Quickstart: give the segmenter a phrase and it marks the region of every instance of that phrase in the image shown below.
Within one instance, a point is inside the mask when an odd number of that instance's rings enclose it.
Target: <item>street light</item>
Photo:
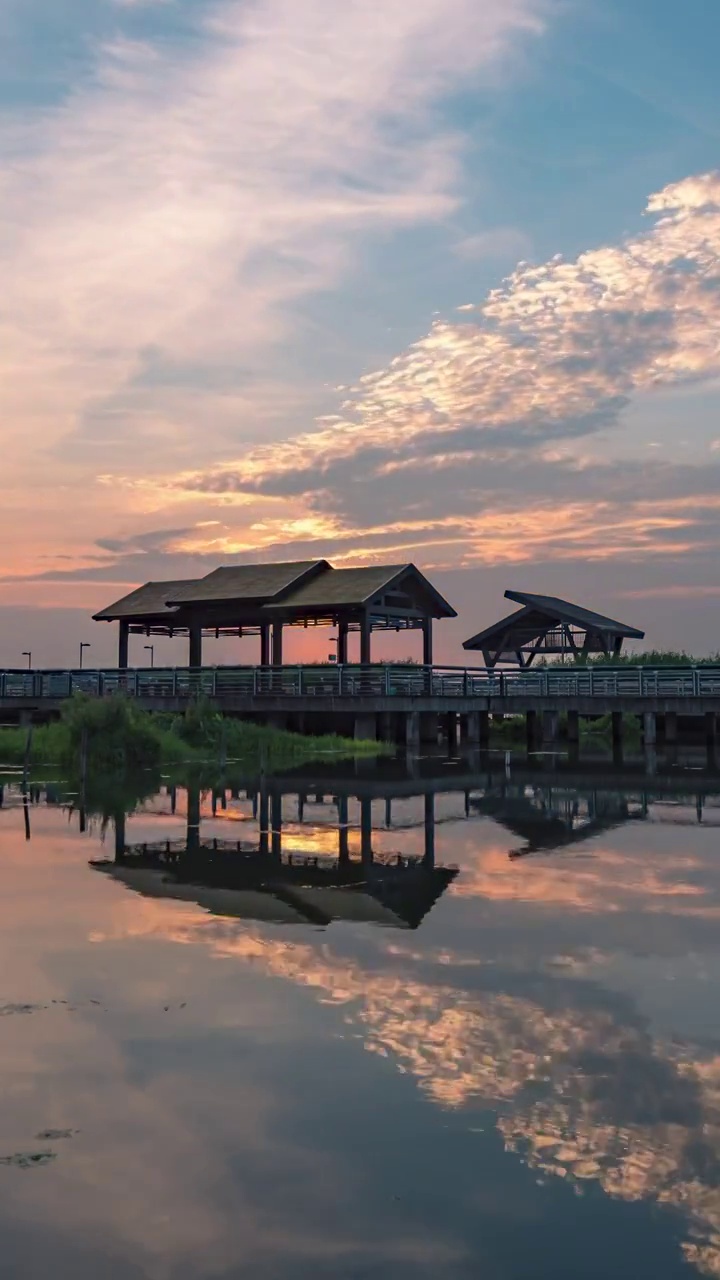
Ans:
[[[91,642],[80,642],[80,657],[79,666],[82,671],[83,665],[84,650],[91,647]]]
[[[144,646],[144,649],[150,651],[150,664],[151,668],[154,668],[154,644],[148,644]]]
[[[28,661],[28,670],[32,669],[32,651],[23,651],[22,656],[27,657]]]

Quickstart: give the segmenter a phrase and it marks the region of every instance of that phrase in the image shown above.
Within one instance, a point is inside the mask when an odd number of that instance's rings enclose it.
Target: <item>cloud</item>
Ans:
[[[0,310],[3,440],[25,442],[28,474],[32,471],[34,445],[72,436],[81,417],[133,382],[149,349],[180,365],[194,364],[199,383],[222,382],[228,367],[250,360],[262,371],[270,352],[298,325],[292,307],[310,293],[334,288],[351,271],[358,239],[442,218],[458,206],[462,136],[448,132],[434,112],[437,103],[461,84],[491,78],[518,38],[539,33],[544,0],[488,0],[479,11],[472,0],[386,0],[381,4],[330,0],[223,0],[198,9],[194,37],[176,45],[117,38],[100,48],[92,76],[74,85],[59,108],[5,119],[0,129],[0,268],[4,282]]]
[[[480,261],[498,259],[511,259],[515,261],[531,252],[531,242],[525,233],[515,227],[499,227],[468,235],[458,240],[453,247],[455,254],[466,261]],[[470,303],[469,310],[474,309]],[[464,306],[457,309],[464,310]]]
[[[179,478],[178,485],[218,492],[225,488],[281,493],[287,475],[322,488],[325,477],[340,465],[352,467],[354,479],[378,475],[387,464],[417,462],[419,452],[451,459],[458,442],[462,455],[532,448],[555,439],[581,436],[614,423],[631,394],[716,375],[720,370],[720,174],[688,179],[651,198],[648,209],[665,213],[649,231],[618,246],[591,250],[569,263],[559,257],[539,266],[523,264],[477,308],[474,320],[438,320],[427,334],[395,358],[388,367],[363,378],[343,406],[343,413],[320,422],[319,429],[273,447],[259,448],[238,463],[232,461],[213,471]]]

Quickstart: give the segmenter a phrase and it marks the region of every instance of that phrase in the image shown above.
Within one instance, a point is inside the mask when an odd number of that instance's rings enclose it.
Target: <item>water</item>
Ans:
[[[24,803],[19,780],[6,779],[0,811],[0,1222],[3,1278],[67,1277],[118,1280],[323,1279],[572,1280],[618,1276],[658,1280],[720,1274],[720,932],[720,777],[702,765],[582,766],[551,757],[525,761],[366,763],[264,782],[214,795],[164,787],[123,822],[117,795],[108,798],[106,825],[62,786],[40,787]]]

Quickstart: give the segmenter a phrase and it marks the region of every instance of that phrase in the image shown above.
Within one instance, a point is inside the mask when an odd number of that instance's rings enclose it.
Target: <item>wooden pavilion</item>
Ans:
[[[337,626],[337,662],[347,663],[349,633],[360,633],[360,663],[371,663],[371,634],[379,630],[421,630],[423,638],[423,662],[428,665],[433,662],[432,625],[435,618],[456,617],[455,611],[414,564],[377,565],[360,568],[336,569],[325,560],[221,567],[201,579],[147,583],[94,615],[94,620],[119,623],[118,667],[127,669],[129,634],[189,637],[189,667],[202,666],[202,636],[260,636],[261,665],[282,665],[283,627]]]
[[[462,647],[466,650],[482,651],[485,665],[491,668],[500,663],[529,667],[536,657],[568,655],[575,659],[580,655],[601,654],[618,657],[625,639],[644,639],[644,632],[560,598],[506,590],[505,597],[521,605],[520,609],[467,640]]]

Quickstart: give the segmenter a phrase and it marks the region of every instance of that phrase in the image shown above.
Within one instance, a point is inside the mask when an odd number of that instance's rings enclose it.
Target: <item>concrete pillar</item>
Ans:
[[[259,823],[259,852],[264,855],[268,854],[269,846],[269,797],[267,791],[262,785],[259,795],[258,815]]]
[[[624,724],[623,717],[623,713],[619,711],[614,711],[611,713],[612,737],[613,748],[622,747],[623,737],[623,728]]]
[[[580,739],[579,712],[572,710],[567,712],[567,738],[569,743],[574,746],[578,746]]]
[[[260,630],[260,666],[269,666],[271,662],[270,631],[270,624],[262,624]]]
[[[463,717],[462,728],[463,743],[474,748],[487,743],[489,731],[489,715],[486,711],[469,712]]]
[[[127,671],[129,663],[129,623],[126,621],[120,621],[119,626],[118,653],[118,669]]]
[[[354,739],[375,740],[377,736],[377,718],[375,713],[362,712],[355,715],[354,732]]]
[[[278,793],[273,793],[271,800],[271,850],[273,859],[280,862],[282,855],[282,796]]]
[[[434,793],[427,793],[424,798],[424,857],[423,862],[426,867],[433,868],[435,860],[435,798]]]
[[[188,786],[187,793],[186,840],[188,850],[198,849],[200,842],[201,796],[199,785]]]
[[[559,713],[555,710],[550,710],[542,712],[542,737],[544,743],[556,743],[558,739],[559,723]]]
[[[706,741],[708,748],[715,748],[717,741],[717,717],[715,712],[708,712],[705,716],[705,731]]]
[[[380,733],[381,741],[390,743],[395,741],[395,727],[393,713],[388,711],[384,711],[379,715]]]
[[[348,659],[348,626],[347,622],[339,622],[338,627],[337,656],[338,664],[346,664]]]
[[[360,800],[361,816],[361,857],[363,863],[372,863],[372,802],[370,797],[365,797]]]
[[[360,661],[361,665],[369,665],[371,662],[371,621],[369,616],[366,612],[362,617],[361,621],[360,640]]]
[[[448,751],[450,755],[456,755],[458,748],[458,717],[456,712],[451,712],[447,714],[447,729]]]
[[[407,749],[414,753],[419,752],[420,746],[420,712],[411,712],[407,714],[405,721],[405,740]]]
[[[655,712],[646,712],[643,716],[643,742],[645,746],[655,746],[657,741],[657,718]]]
[[[385,825],[386,829],[390,829],[392,825],[392,797],[387,797],[385,801]]]
[[[349,860],[349,841],[348,808],[348,798],[341,795],[338,799],[338,855],[340,863],[347,863]]]
[[[191,623],[189,630],[189,668],[200,668],[202,665],[202,627],[197,623]]]
[[[283,623],[280,621],[274,621],[272,625],[272,666],[282,666],[283,662]]]
[[[538,745],[539,737],[538,713],[534,710],[529,710],[526,715],[526,745],[528,752],[534,751]]]
[[[665,716],[665,740],[668,745],[676,745],[678,737],[678,717],[676,712],[668,712]]]
[[[433,663],[433,622],[432,618],[427,618],[423,620],[422,628],[423,634],[423,664],[430,667]]]
[[[439,737],[439,718],[437,713],[433,712],[424,712],[420,714],[420,732],[421,742],[428,745],[437,745]]]

